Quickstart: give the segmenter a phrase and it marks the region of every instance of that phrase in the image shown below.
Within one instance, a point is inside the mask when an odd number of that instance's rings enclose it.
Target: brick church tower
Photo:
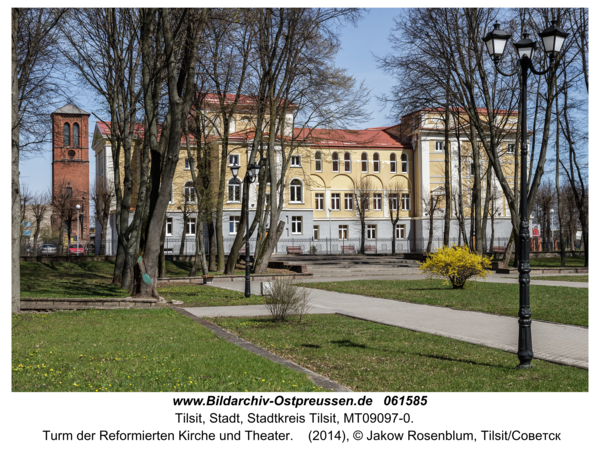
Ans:
[[[77,211],[75,206],[79,205],[80,242],[89,240],[89,163],[88,136],[88,122],[90,114],[71,104],[67,104],[51,114],[52,122],[52,150],[53,154],[52,165],[52,191],[54,212],[53,213],[53,224],[58,225],[65,221],[61,228],[64,232],[65,227],[70,226],[72,239],[77,235]]]

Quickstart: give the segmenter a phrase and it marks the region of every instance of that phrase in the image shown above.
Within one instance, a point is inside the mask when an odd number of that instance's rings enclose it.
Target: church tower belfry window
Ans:
[[[73,123],[73,146],[78,147],[79,145],[79,126],[76,122],[74,125]]]
[[[70,127],[68,123],[65,123],[64,126],[64,140],[63,145],[66,146],[70,146]]]

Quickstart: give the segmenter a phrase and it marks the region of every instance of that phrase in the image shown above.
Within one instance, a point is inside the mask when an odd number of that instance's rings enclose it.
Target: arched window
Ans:
[[[392,173],[396,173],[397,171],[397,163],[396,154],[394,153],[392,153],[390,157],[390,172]]]
[[[345,172],[351,172],[351,157],[349,152],[345,152],[344,155],[344,164]]]
[[[290,203],[302,203],[303,201],[303,190],[302,183],[299,179],[295,179],[290,182]]]
[[[373,158],[373,169],[375,173],[379,173],[380,171],[380,166],[379,155],[378,153],[374,153]]]
[[[70,146],[70,125],[67,123],[65,123],[64,126],[64,146]]]
[[[79,127],[77,123],[76,122],[73,126],[73,146],[77,147],[78,145],[79,147]]]
[[[196,195],[195,188],[193,182],[194,181],[189,181],[185,183],[184,188],[184,202],[191,203],[196,203]]]
[[[241,195],[241,182],[239,179],[231,178],[228,182],[228,202],[240,202],[241,198],[240,193]]]
[[[337,152],[334,152],[332,155],[332,171],[335,172],[339,172],[339,156]]]
[[[323,161],[321,158],[321,153],[322,152],[318,151],[316,152],[315,153],[315,170],[318,174],[319,173],[322,171],[323,171]]]
[[[367,173],[368,171],[368,158],[367,153],[363,152],[361,155],[361,159],[362,171],[363,173]]]
[[[408,173],[408,158],[407,154],[402,154],[401,158],[402,172],[403,173]]]

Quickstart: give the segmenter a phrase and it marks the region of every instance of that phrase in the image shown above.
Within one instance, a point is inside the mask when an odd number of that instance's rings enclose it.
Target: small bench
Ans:
[[[343,254],[350,253],[352,254],[355,253],[355,249],[353,245],[342,245],[342,252]]]
[[[287,253],[290,254],[303,254],[301,246],[287,246]]]
[[[377,251],[376,246],[372,245],[365,245],[364,248],[365,253],[370,252],[376,253],[375,252]]]

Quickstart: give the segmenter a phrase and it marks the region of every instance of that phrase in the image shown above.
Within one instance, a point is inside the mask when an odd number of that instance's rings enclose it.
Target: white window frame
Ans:
[[[229,235],[236,235],[237,233],[241,217],[240,215],[230,215],[229,218]],[[232,230],[232,228],[233,229],[233,233]],[[233,224],[233,228],[232,227]]]
[[[353,172],[352,171],[352,158],[350,152],[345,152],[343,162],[344,160],[344,172],[349,173]],[[350,169],[346,169],[346,163],[348,163],[348,168]],[[346,154],[348,154],[348,159],[346,159]]]
[[[320,238],[320,230],[319,225],[313,225],[313,240],[319,240]]]
[[[410,210],[410,194],[406,193],[403,193],[401,197],[401,206],[403,211],[407,211]]]
[[[241,202],[242,194],[242,189],[241,180],[238,178],[233,178],[233,177],[228,180],[227,185],[227,203],[239,203]],[[233,192],[234,194],[233,199],[230,199],[230,187],[234,187],[234,191]],[[235,187],[239,188],[238,189],[237,191],[238,197],[239,198],[235,199]],[[230,182],[234,180],[238,183],[234,184]]]
[[[338,152],[334,152],[332,155],[332,172],[337,173],[339,173],[340,165],[339,158],[339,154]],[[334,164],[337,163],[337,170],[334,169]],[[334,157],[337,156],[337,158]]]
[[[291,233],[297,235],[302,234],[302,227],[303,217],[301,216],[292,216],[291,225]]]
[[[373,196],[373,210],[379,211],[382,210],[382,194],[380,193],[374,193]]]
[[[405,239],[406,237],[406,228],[404,224],[396,224],[395,229],[395,235],[396,239]]]
[[[344,196],[344,209],[349,211],[353,211],[353,202],[354,194],[350,193],[345,193]]]
[[[186,234],[187,235],[195,235],[196,233],[196,218],[194,217],[189,217],[191,218],[187,218],[185,226]]]
[[[331,193],[331,209],[334,211],[339,211],[340,209],[340,193]],[[338,202],[334,202],[335,199]],[[336,206],[337,203],[337,208]]]
[[[304,192],[303,182],[299,179],[295,178],[290,181],[289,188],[289,200],[290,204],[304,204],[304,198],[303,194]],[[292,201],[292,194],[295,193],[296,199]],[[299,185],[293,183],[298,181]],[[296,198],[298,194],[300,199]],[[296,193],[298,191],[299,189],[299,193]]]
[[[322,164],[322,153],[319,151],[318,150],[315,154],[315,172],[322,172],[323,165]],[[318,159],[317,157],[318,155]]]
[[[173,234],[173,218],[171,217],[166,217],[165,224],[165,235],[168,236],[172,236]],[[169,231],[170,228],[170,233]]]
[[[435,151],[438,152],[443,152],[444,150],[444,141],[435,140]]]
[[[366,152],[362,152],[364,153],[361,153],[361,171],[362,173],[366,173],[370,172],[368,170],[369,164],[368,155]],[[365,158],[362,157],[364,156]]]
[[[187,204],[196,204],[197,202],[197,196],[195,188],[193,181],[189,180],[184,183],[183,198],[184,202],[186,202],[186,198],[188,197],[188,191],[192,190],[191,191],[193,194],[193,199],[191,199],[187,200]],[[189,183],[193,184],[192,185],[191,187],[187,187],[188,182]]]
[[[190,167],[190,162],[188,158],[185,158],[184,161],[184,170],[190,171],[188,170],[192,169]]]
[[[229,154],[228,159],[228,166],[230,166],[230,167],[235,165],[240,166],[240,154],[236,154]],[[237,160],[236,162],[232,162],[232,157],[236,157],[234,158]]]
[[[395,174],[397,173],[397,163],[398,165],[397,157],[396,153],[392,153],[390,156],[390,173]]]
[[[394,193],[389,195],[390,201],[390,209],[392,212],[396,212],[398,207],[399,197],[397,193]]]
[[[301,168],[302,166],[302,160],[301,155],[298,155],[296,154],[291,156],[290,166],[294,168]],[[295,161],[296,159],[296,163]]]
[[[373,156],[373,172],[375,173],[379,173],[380,171],[380,158],[379,153],[374,153]],[[374,157],[377,156],[377,158]]]
[[[323,211],[324,209],[324,193],[316,193],[315,196],[315,210],[319,211]]]
[[[407,174],[408,172],[408,155],[404,153],[401,156],[401,170],[402,174]]]
[[[349,237],[349,229],[348,225],[339,225],[338,228],[338,237],[341,241],[343,239],[347,240]]]
[[[377,239],[377,225],[371,224],[369,224],[368,223],[366,233],[367,231],[367,239]]]
[[[514,155],[516,150],[516,144],[514,143],[507,143],[507,154]],[[512,152],[511,150],[512,148]]]

